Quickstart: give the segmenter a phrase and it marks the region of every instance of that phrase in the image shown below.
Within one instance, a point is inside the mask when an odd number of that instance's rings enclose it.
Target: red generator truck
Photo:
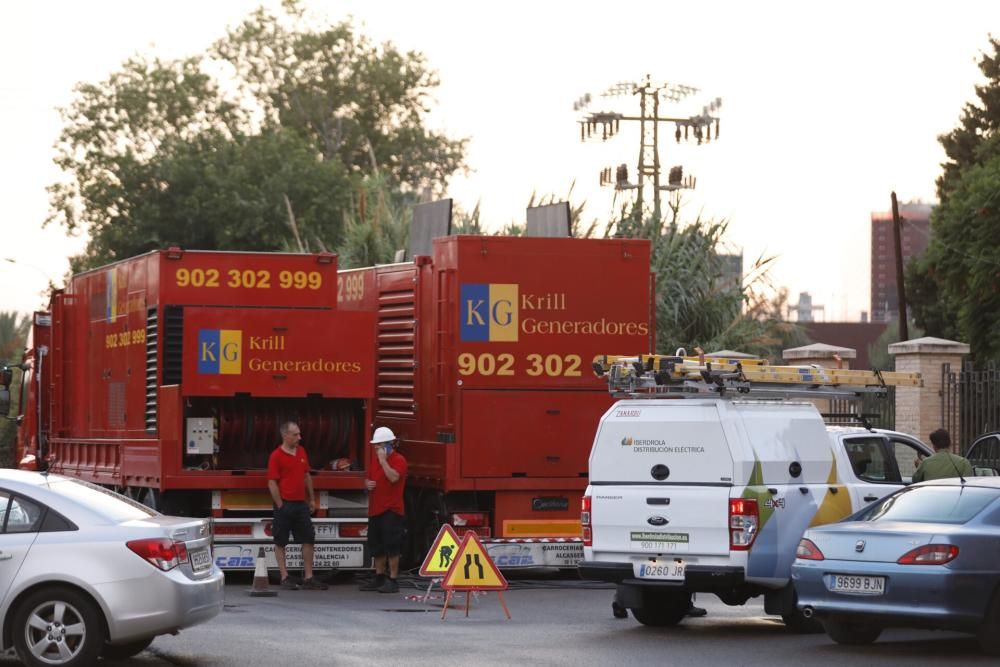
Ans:
[[[430,255],[418,255],[410,262],[340,272],[339,308],[377,315],[375,426],[389,426],[402,440],[401,452],[408,458],[407,509],[412,560],[420,562],[442,523],[477,531],[497,565],[574,567],[583,556],[578,506],[587,482],[588,455],[599,419],[612,403],[604,381],[596,377],[591,366],[597,355],[653,349],[652,283],[649,242],[641,240],[466,236],[434,238]]]
[[[120,492],[166,513],[214,517],[216,563],[226,569],[253,569],[259,545],[265,546],[270,566],[275,568],[271,540],[271,501],[265,486],[269,453],[280,443],[279,425],[288,419],[298,422],[311,466],[318,505],[316,563],[318,568],[364,568],[371,563],[364,550],[367,521],[365,482],[374,380],[374,314],[338,310],[336,255],[189,251],[173,248],[143,255],[73,276],[65,289],[53,293],[49,312],[35,312],[28,346],[20,367],[24,370],[16,456],[21,466],[76,477]],[[289,547],[289,566],[298,567],[302,557],[296,548]]]

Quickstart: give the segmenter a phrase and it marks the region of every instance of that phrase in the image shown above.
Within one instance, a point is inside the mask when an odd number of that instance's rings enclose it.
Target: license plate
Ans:
[[[189,558],[194,571],[202,571],[211,567],[212,563],[211,553],[205,548],[200,548],[189,551]]]
[[[836,574],[830,575],[827,585],[829,591],[859,595],[883,595],[885,591],[885,577],[877,576],[869,576],[843,575]]]
[[[648,560],[633,563],[634,575],[640,579],[671,580],[683,581],[685,576],[685,562],[678,560]]]
[[[320,537],[337,537],[337,528],[335,524],[331,523],[319,523],[315,522],[313,524],[315,536]]]

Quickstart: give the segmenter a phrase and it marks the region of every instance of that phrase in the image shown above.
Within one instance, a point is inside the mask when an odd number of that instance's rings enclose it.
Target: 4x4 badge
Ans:
[[[657,526],[662,526],[668,524],[668,519],[663,517],[654,515],[649,517],[647,521],[650,525]]]

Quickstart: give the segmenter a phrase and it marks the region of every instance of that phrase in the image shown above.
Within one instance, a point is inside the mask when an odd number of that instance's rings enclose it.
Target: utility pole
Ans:
[[[901,238],[901,224],[896,193],[892,190],[891,195],[895,252],[896,275],[898,302],[899,332],[901,342],[909,339],[908,333],[907,312],[904,284],[904,273]]]
[[[614,186],[617,191],[636,190],[636,207],[642,212],[646,198],[646,181],[651,178],[653,191],[653,214],[657,219],[661,213],[661,190],[693,189],[697,181],[692,177],[684,178],[682,167],[676,166],[670,169],[667,186],[660,185],[661,165],[658,147],[660,123],[671,123],[675,125],[675,139],[679,144],[682,139],[696,141],[698,145],[711,140],[719,136],[719,118],[714,114],[721,106],[721,98],[716,98],[704,106],[701,113],[685,117],[660,116],[660,100],[678,102],[682,99],[698,92],[697,88],[684,85],[652,82],[648,74],[643,82],[618,82],[600,95],[606,98],[628,95],[640,95],[638,116],[631,116],[615,112],[587,112],[580,121],[581,141],[598,137],[604,142],[618,134],[622,120],[638,122],[640,126],[640,144],[636,184],[629,183],[627,164],[619,165],[612,180],[610,166],[601,171],[600,185]],[[583,111],[590,105],[592,97],[588,94],[578,99],[573,110]]]

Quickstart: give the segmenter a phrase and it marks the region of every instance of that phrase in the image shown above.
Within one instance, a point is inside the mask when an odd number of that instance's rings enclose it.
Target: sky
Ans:
[[[447,193],[467,211],[479,203],[488,230],[522,220],[532,192],[587,204],[584,220],[610,218],[614,192],[599,186],[600,169],[627,162],[633,180],[639,152],[638,131],[627,122],[618,136],[606,142],[581,142],[573,101],[590,92],[592,109],[638,114],[636,97],[608,100],[598,95],[617,81],[653,80],[695,86],[700,91],[679,104],[660,106],[663,114],[686,115],[721,97],[719,140],[704,145],[676,144],[669,131],[658,147],[664,170],[677,163],[697,179],[697,189],[685,193],[682,217],[728,220],[727,246],[743,252],[746,269],[759,257],[775,257],[769,277],[775,285],[788,287],[793,304],[805,290],[824,308],[819,319],[856,322],[869,307],[870,212],[889,210],[891,190],[903,201],[935,201],[934,183],[945,157],[936,137],[952,129],[982,76],[976,64],[991,32],[1000,29],[1000,3],[989,0],[825,2],[719,0],[711,3],[570,1],[485,3],[444,1],[302,0],[318,27],[350,18],[374,40],[422,52],[442,80],[428,124],[455,137],[468,137],[470,174],[453,178]],[[70,256],[81,251],[87,239],[67,236],[62,227],[41,225],[49,212],[46,186],[62,178],[52,159],[61,121],[57,109],[71,103],[74,84],[102,81],[132,55],[179,57],[201,52],[259,5],[275,7],[276,1],[35,0],[0,4],[0,311],[38,309],[49,280],[62,287]]]

